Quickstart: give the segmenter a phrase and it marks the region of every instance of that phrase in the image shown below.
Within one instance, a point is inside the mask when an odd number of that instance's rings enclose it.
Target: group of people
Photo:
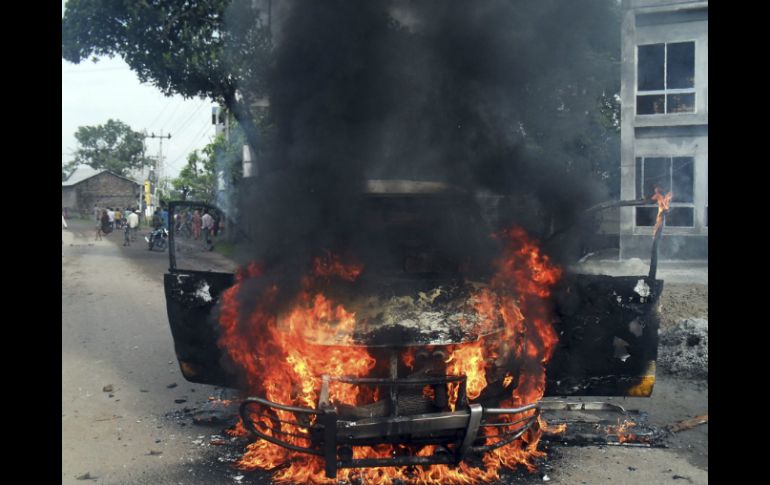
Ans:
[[[219,219],[212,216],[205,208],[202,215],[200,210],[191,211],[183,211],[175,215],[175,232],[179,234],[186,234],[194,239],[199,240],[203,236],[206,241],[210,241],[210,236],[217,236],[222,228],[222,224]]]
[[[140,212],[139,208],[114,209],[110,207],[102,208],[95,206],[94,211],[96,222],[96,233],[95,240],[101,240],[103,236],[110,234],[114,229],[124,228],[124,246],[129,246],[131,242],[135,241],[140,222]],[[200,210],[196,209],[192,211],[183,211],[176,213],[174,219],[176,234],[184,234],[187,229],[189,235],[196,240],[203,239],[207,245],[212,246],[211,236],[216,237],[224,228],[224,222],[219,218],[214,216],[206,209]],[[164,227],[168,228],[169,216],[166,208],[160,207],[155,210],[151,222],[154,231]]]
[[[139,216],[140,212],[138,208],[126,208],[123,212],[120,208],[114,209],[110,207],[106,208],[100,208],[95,205],[94,212],[96,223],[96,233],[95,240],[101,240],[103,236],[110,234],[116,228],[124,228],[124,246],[129,245],[131,241],[135,241],[139,226]]]

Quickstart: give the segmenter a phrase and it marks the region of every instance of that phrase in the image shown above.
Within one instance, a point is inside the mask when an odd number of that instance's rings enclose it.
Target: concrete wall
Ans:
[[[706,208],[708,204],[708,35],[707,2],[697,1],[653,0],[631,0],[623,3],[626,8],[622,29],[623,53],[621,95],[621,196],[622,200],[636,200],[636,158],[694,156],[694,185],[693,190],[694,227],[665,227],[659,253],[663,259],[708,259],[708,228],[706,224]],[[636,57],[638,45],[683,41],[695,41],[695,112],[636,116]],[[620,258],[637,257],[650,258],[652,228],[635,226],[635,207],[623,207],[620,212]]]
[[[77,195],[76,191],[74,187],[62,187],[62,209],[72,210],[77,208]]]
[[[101,207],[118,207],[123,208],[137,206],[141,185],[107,172],[103,172],[71,187],[62,187],[62,199],[63,207],[67,207],[71,211],[75,210],[87,215],[91,213],[95,204]],[[72,205],[64,206],[66,196],[67,202]]]

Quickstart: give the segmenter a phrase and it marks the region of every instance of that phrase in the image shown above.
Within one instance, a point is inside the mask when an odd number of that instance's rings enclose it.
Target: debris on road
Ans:
[[[211,400],[198,407],[193,413],[193,423],[199,425],[203,425],[223,423],[229,423],[238,419],[238,402],[230,400]]]
[[[158,456],[163,454],[163,452],[161,451],[154,450],[150,450],[150,452],[146,455],[151,456]]]
[[[94,421],[97,422],[104,421],[108,421],[121,418],[124,416],[116,415],[111,416],[113,417],[95,419]]]
[[[667,426],[667,430],[673,433],[675,433],[691,429],[700,425],[708,423],[708,413],[706,413],[695,417],[681,421],[672,425]]]
[[[228,443],[222,436],[216,435],[212,435],[210,438],[209,444],[215,446],[222,446],[228,444]]]
[[[114,389],[112,384],[108,384],[110,385],[105,385],[102,390],[103,392],[107,392],[108,393],[113,392]]]
[[[98,477],[90,475],[90,472],[87,472],[83,475],[79,476],[76,477],[77,480],[96,480],[99,478]]]
[[[170,389],[177,387],[177,383],[173,383],[166,386],[169,390]]]

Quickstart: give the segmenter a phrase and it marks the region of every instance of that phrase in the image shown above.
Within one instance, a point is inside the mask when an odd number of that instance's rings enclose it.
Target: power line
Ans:
[[[173,97],[169,97],[166,104],[162,110],[156,116],[156,118],[147,126],[153,126],[158,120],[168,107],[173,100]]]
[[[195,110],[185,121],[180,127],[176,128],[176,132],[178,133],[182,132],[182,131],[189,123],[200,110],[206,102],[206,98],[205,100],[204,98]]]
[[[184,158],[188,155],[190,150],[196,143],[202,139],[204,134],[206,130],[209,126],[208,119],[202,128],[187,146],[183,151],[182,149],[180,156],[176,158],[172,164],[175,168],[178,161],[185,159]]]
[[[156,164],[156,176],[159,180],[160,178],[163,167],[163,163],[162,146],[164,138],[171,139],[171,135],[169,132],[165,137],[161,129],[160,135],[155,135],[154,131],[151,135],[144,135],[144,139],[149,138],[153,139],[157,138],[160,140],[158,160]]]
[[[195,137],[193,137],[192,141],[186,148],[183,153],[189,152],[192,147],[198,142],[203,139],[204,139],[206,130],[209,128],[208,120],[206,120],[201,130],[197,133]]]
[[[175,114],[178,110],[181,105],[182,105],[183,101],[180,101],[175,107],[172,112],[172,113],[167,121],[162,124],[165,126],[172,124],[170,123],[173,118]]]

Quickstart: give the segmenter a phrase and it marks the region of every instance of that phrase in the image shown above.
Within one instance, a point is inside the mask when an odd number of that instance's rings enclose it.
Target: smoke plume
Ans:
[[[422,205],[418,210],[429,223],[424,231],[443,254],[475,261],[466,270],[479,270],[495,255],[495,244],[488,239],[490,232],[513,223],[540,237],[576,221],[582,210],[604,197],[603,189],[591,175],[593,149],[589,142],[601,96],[618,69],[610,60],[617,52],[620,32],[613,1],[569,2],[555,0],[399,1],[326,0],[286,2],[274,20],[274,61],[269,74],[270,136],[265,138],[264,156],[258,161],[260,176],[242,189],[241,217],[247,219],[256,241],[247,259],[260,261],[274,274],[299,275],[313,257],[328,251],[351,256],[370,268],[396,256],[393,251],[395,236],[369,222],[373,210],[364,195],[369,179],[400,179],[443,182],[455,189],[454,202]],[[558,259],[573,254],[573,246],[563,243],[547,249]],[[470,221],[474,212],[494,215],[476,223]]]

